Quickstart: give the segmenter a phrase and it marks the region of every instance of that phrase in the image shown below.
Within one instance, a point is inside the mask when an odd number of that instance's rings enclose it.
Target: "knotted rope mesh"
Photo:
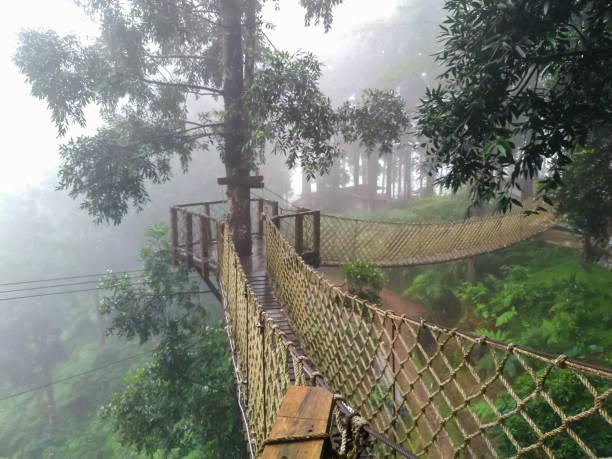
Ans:
[[[245,410],[249,439],[255,453],[260,454],[267,439],[288,386],[292,384],[316,383],[315,372],[305,370],[306,358],[297,354],[293,345],[260,305],[249,283],[233,245],[229,231],[223,231],[220,224],[216,233],[222,236],[218,242],[218,279],[222,294],[227,330],[231,345],[237,382],[240,386],[240,404]],[[338,437],[346,440],[337,446],[342,457],[357,457],[358,452],[357,448],[365,448],[369,445],[357,441],[360,434],[360,424],[362,418],[357,417],[345,425],[337,425]],[[335,419],[343,420],[343,415],[336,404],[333,415]],[[347,445],[346,438],[351,438],[351,447]]]
[[[265,227],[268,272],[282,306],[302,344],[317,369],[325,374],[330,386],[374,428],[402,446],[426,457],[466,457],[559,456],[565,450],[566,457],[587,456],[592,457],[612,455],[612,371],[577,362],[564,356],[553,356],[396,315],[351,296],[330,284],[316,271],[304,263],[270,220],[266,216]],[[477,243],[481,235],[494,229],[501,231],[506,225],[502,219],[482,219],[483,231],[474,228],[456,233],[452,247],[469,246],[468,242]],[[382,254],[388,262],[391,252],[386,252],[385,244],[374,244],[374,235],[368,234],[366,238],[376,247],[362,246],[359,256]],[[508,241],[528,233],[522,230],[505,231],[498,241]],[[544,218],[538,216],[529,226],[538,230],[548,224]],[[397,238],[396,247],[404,247],[403,236]],[[518,217],[512,216],[509,221],[518,227]],[[441,225],[434,233],[438,239],[443,232]],[[338,229],[336,238],[342,238],[342,230]]]
[[[321,215],[321,241],[320,254],[323,265],[338,265],[349,262],[366,261],[383,266],[401,266],[449,261],[480,254],[499,249],[529,238],[549,228],[552,224],[552,212],[541,212],[527,216],[523,215],[526,209],[535,209],[536,203],[525,203],[525,208],[516,208],[508,213],[486,217],[477,217],[459,221],[425,224],[398,222],[381,222],[326,215]],[[291,235],[286,235],[287,241],[292,241]]]

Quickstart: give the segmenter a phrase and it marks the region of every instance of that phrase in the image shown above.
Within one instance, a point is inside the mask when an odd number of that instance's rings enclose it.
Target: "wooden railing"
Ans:
[[[194,267],[204,278],[208,278],[211,270],[217,271],[217,224],[226,210],[227,201],[221,201],[198,202],[171,206],[170,213],[171,259],[174,266],[181,262],[190,267]],[[279,215],[279,206],[278,202],[261,198],[251,199],[251,233],[263,236],[264,229],[263,224],[263,214],[274,217]]]
[[[211,269],[216,271],[217,220],[210,216],[210,203],[197,203],[171,207],[170,214],[171,246],[171,263],[176,266],[180,260],[187,266],[196,268],[204,278],[208,278]],[[189,210],[195,206],[203,206],[203,212]]]
[[[272,220],[275,225],[281,232],[287,240],[292,242],[295,250],[303,259],[308,264],[317,268],[320,264],[320,220],[321,218],[320,211],[306,210],[290,214],[273,216]]]

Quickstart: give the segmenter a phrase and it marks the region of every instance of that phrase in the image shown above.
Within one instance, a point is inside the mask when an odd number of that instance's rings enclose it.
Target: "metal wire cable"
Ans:
[[[29,298],[49,296],[65,294],[78,293],[86,292],[99,291],[99,288],[91,288],[89,289],[85,289],[66,291],[37,294],[21,296],[0,298],[0,301],[4,301]],[[153,294],[144,294],[140,296],[169,296],[185,294],[195,294],[212,293],[212,290],[201,290],[199,291],[191,291],[173,292],[165,295]]]
[[[113,366],[151,353],[157,349],[155,348],[123,359],[117,360],[101,366],[79,373],[74,374],[67,377],[61,378],[54,381],[19,392],[0,398],[0,402],[1,402],[33,392],[53,385],[71,380]]]
[[[71,283],[64,283],[33,287],[22,288],[18,289],[6,290],[0,291],[0,294],[27,291],[55,288],[70,286],[92,284],[101,282],[100,278],[95,280],[83,281]],[[140,275],[136,276],[131,276],[132,279],[140,279],[146,277],[145,275]]]
[[[112,270],[102,273],[69,276],[53,278],[37,280],[31,280],[14,282],[4,283],[0,283],[0,286],[5,286],[27,284],[47,282],[62,280],[76,279],[81,278],[94,277],[98,277],[107,275],[112,274],[124,274],[128,273],[141,272],[145,269],[138,269],[136,270],[112,271]]]

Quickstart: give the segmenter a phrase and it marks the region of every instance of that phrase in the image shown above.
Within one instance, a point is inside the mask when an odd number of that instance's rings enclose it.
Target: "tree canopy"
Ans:
[[[138,338],[141,343],[155,341],[157,345],[151,363],[128,376],[123,391],[115,394],[104,410],[105,416],[111,418],[125,445],[133,445],[139,451],[150,455],[161,449],[166,457],[183,457],[196,451],[199,457],[239,457],[242,452],[242,430],[236,414],[238,410],[229,352],[226,343],[227,337],[223,328],[212,321],[197,299],[198,287],[189,277],[189,269],[184,266],[175,269],[169,264],[170,252],[167,227],[158,224],[147,231],[148,246],[141,251],[141,257],[144,262],[144,278],[137,281],[127,276],[108,275],[102,284],[102,288],[108,287],[111,293],[102,300],[101,312],[112,316],[112,324],[108,332],[129,339]]]
[[[94,135],[71,139],[61,147],[62,165],[60,187],[83,199],[82,206],[99,221],[119,223],[130,207],[142,208],[149,200],[146,182],[161,183],[171,179],[171,158],[177,156],[186,170],[193,154],[217,145],[229,176],[247,176],[257,165],[267,146],[286,156],[288,165],[301,165],[309,176],[326,171],[340,152],[334,139],[348,123],[355,125],[351,110],[334,110],[328,97],[319,90],[320,64],[313,55],[306,53],[291,54],[268,48],[263,30],[262,0],[119,1],[115,0],[88,0],[81,3],[87,12],[100,23],[100,35],[87,43],[74,36],[60,36],[52,31],[23,31],[14,60],[32,87],[32,94],[47,101],[59,134],[64,135],[70,123],[86,124],[85,108],[94,103],[99,108],[104,124]],[[231,184],[228,188],[230,221],[239,253],[249,251],[248,187]],[[376,104],[389,102],[397,109],[387,112],[401,115],[398,119],[377,129],[380,116],[371,119],[368,128],[368,142],[384,146],[398,139],[408,125],[399,96],[390,91],[384,99],[378,98]],[[340,0],[309,0],[303,2],[306,23],[322,24],[328,30],[332,22],[332,9]],[[203,107],[198,99],[211,97]]]
[[[450,16],[443,22],[441,37],[445,48],[436,56],[444,68],[439,87],[428,89],[420,107],[419,132],[430,139],[428,146],[431,167],[443,171],[441,183],[455,191],[464,184],[469,185],[474,201],[495,199],[503,210],[512,205],[511,191],[521,178],[533,178],[546,164],[550,172],[543,180],[542,192],[545,198],[561,183],[563,171],[570,165],[572,152],[587,145],[592,131],[610,123],[612,116],[612,3],[608,1],[593,2],[585,0],[562,2],[535,0],[468,2],[464,0],[447,0],[444,5]]]

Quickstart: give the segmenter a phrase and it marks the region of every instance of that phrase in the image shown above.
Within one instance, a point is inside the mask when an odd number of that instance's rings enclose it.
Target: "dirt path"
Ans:
[[[383,308],[394,312],[399,315],[403,314],[410,318],[421,318],[429,319],[425,308],[418,304],[406,300],[395,292],[385,287],[380,293],[381,299],[383,303]],[[343,282],[342,276],[337,268],[332,268],[326,267],[319,270],[323,275],[335,285],[345,291],[346,291],[346,286]]]
[[[383,304],[384,309],[387,309],[392,311],[399,315],[403,314],[410,318],[414,319],[427,318],[426,310],[420,305],[415,303],[409,302],[393,291],[384,287],[380,294]]]

